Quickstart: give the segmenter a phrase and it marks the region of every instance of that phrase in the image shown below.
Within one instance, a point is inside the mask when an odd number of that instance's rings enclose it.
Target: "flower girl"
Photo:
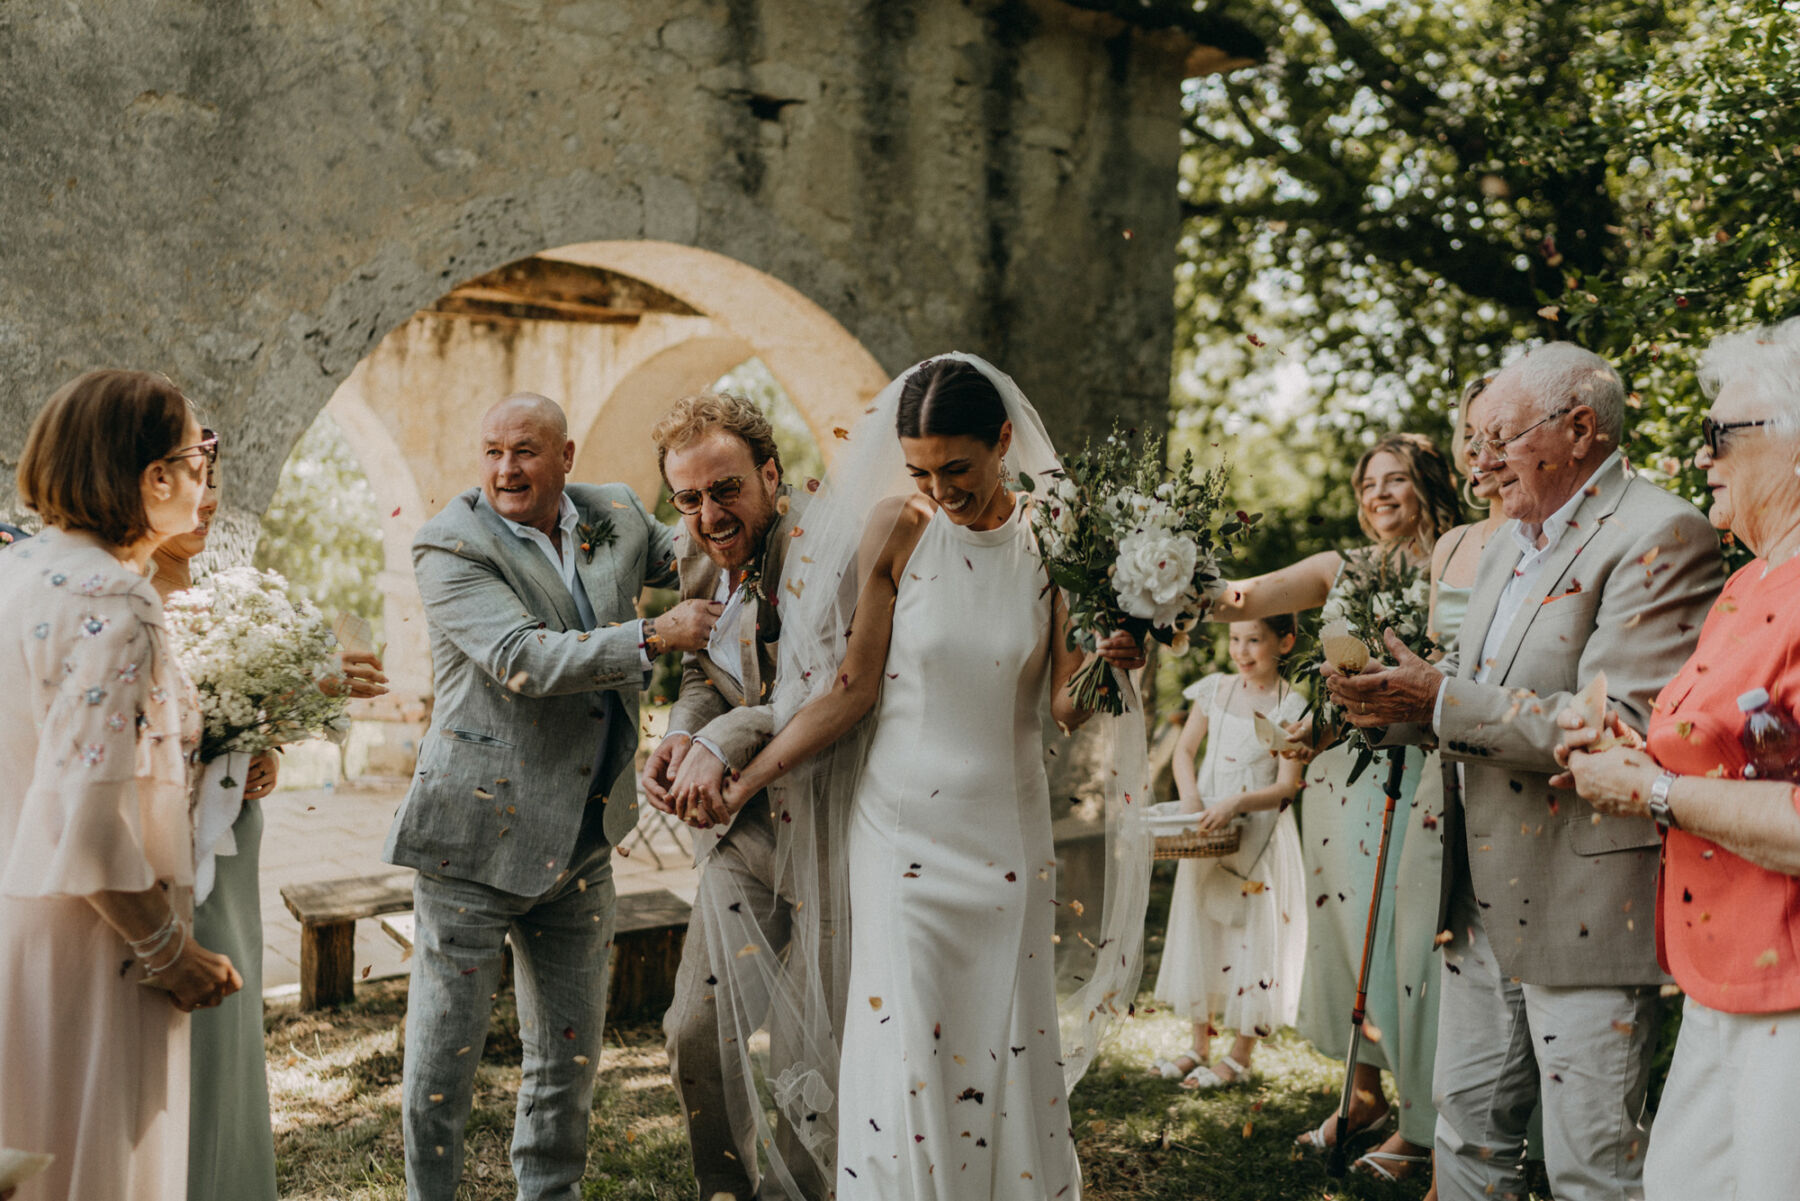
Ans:
[[[1256,732],[1258,715],[1278,728],[1301,717],[1306,703],[1281,680],[1280,660],[1295,644],[1295,621],[1290,614],[1231,623],[1228,652],[1238,672],[1209,674],[1184,692],[1192,705],[1178,742],[1173,766],[1182,812],[1200,812],[1200,830],[1216,831],[1235,821],[1242,828],[1238,852],[1221,858],[1179,861],[1156,996],[1195,1024],[1193,1050],[1172,1060],[1158,1059],[1152,1069],[1166,1078],[1182,1077],[1182,1088],[1208,1089],[1245,1078],[1257,1040],[1294,1021],[1307,939],[1303,865],[1294,818],[1288,807],[1301,782],[1303,767],[1297,760],[1278,758]],[[1214,1022],[1237,1032],[1231,1052],[1209,1063]],[[1194,764],[1203,741],[1206,754],[1196,777]]]

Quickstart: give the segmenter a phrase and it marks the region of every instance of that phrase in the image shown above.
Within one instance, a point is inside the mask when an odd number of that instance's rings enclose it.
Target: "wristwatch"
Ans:
[[[646,654],[652,659],[660,657],[667,649],[663,639],[655,630],[655,619],[646,617],[643,622],[643,641]]]
[[[1669,793],[1678,775],[1664,770],[1653,782],[1647,802],[1650,815],[1659,826],[1667,831],[1681,828],[1669,804]]]

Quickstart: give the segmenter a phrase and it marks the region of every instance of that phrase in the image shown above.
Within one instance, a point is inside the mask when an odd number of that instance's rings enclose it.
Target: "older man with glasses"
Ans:
[[[1436,739],[1445,767],[1445,854],[1438,937],[1444,944],[1435,1075],[1437,1184],[1444,1201],[1523,1196],[1526,1123],[1541,1100],[1550,1185],[1560,1201],[1617,1201],[1640,1196],[1646,1134],[1643,1117],[1663,973],[1657,964],[1653,918],[1659,835],[1647,818],[1608,816],[1551,782],[1562,732],[1556,721],[1579,687],[1605,672],[1611,708],[1638,731],[1647,727],[1653,697],[1689,656],[1722,577],[1716,536],[1694,507],[1631,472],[1622,455],[1624,386],[1609,363],[1568,343],[1537,348],[1502,371],[1474,404],[1473,462],[1498,485],[1500,505],[1512,524],[1484,550],[1457,653],[1434,667],[1387,636],[1396,666],[1329,680],[1332,695],[1359,727],[1383,727],[1387,744]]]

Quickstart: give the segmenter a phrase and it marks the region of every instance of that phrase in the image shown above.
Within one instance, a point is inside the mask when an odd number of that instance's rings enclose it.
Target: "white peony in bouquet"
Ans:
[[[277,573],[239,566],[213,573],[204,584],[171,596],[165,606],[169,630],[179,662],[199,692],[204,720],[201,759],[209,760],[229,751],[253,754],[341,727],[349,697],[328,697],[315,682],[336,669],[336,640],[324,616],[309,602],[289,596],[289,584]]]
[[[1167,644],[1179,653],[1187,648],[1188,635],[1221,585],[1218,555],[1261,516],[1239,513],[1214,527],[1213,516],[1221,502],[1228,474],[1220,469],[1197,475],[1190,455],[1184,455],[1179,471],[1170,474],[1161,439],[1146,439],[1138,452],[1116,430],[1106,440],[1065,459],[1057,477],[1042,484],[1022,476],[1019,486],[1034,497],[1032,521],[1050,578],[1068,595],[1071,645],[1092,652],[1099,640],[1120,629]],[[1095,656],[1071,680],[1072,699],[1083,708],[1116,714],[1123,711],[1123,698],[1105,661]]]

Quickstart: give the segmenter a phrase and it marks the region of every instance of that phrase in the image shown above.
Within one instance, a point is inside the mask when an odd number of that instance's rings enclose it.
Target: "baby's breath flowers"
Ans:
[[[164,606],[175,653],[199,693],[204,720],[201,758],[208,761],[230,750],[251,754],[325,732],[342,723],[349,697],[328,697],[315,682],[336,669],[336,641],[326,620],[310,602],[291,596],[288,583],[277,573],[240,566],[215,572],[202,585],[174,594]]]

